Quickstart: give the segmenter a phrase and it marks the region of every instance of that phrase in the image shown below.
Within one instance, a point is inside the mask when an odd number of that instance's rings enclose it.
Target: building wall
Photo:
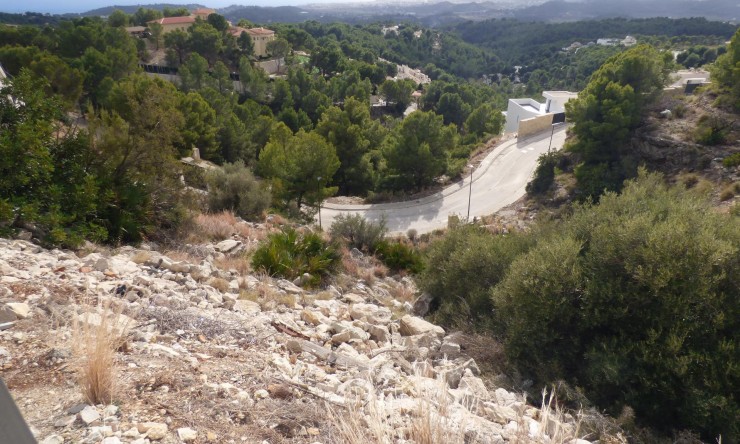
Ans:
[[[549,91],[544,91],[543,96],[546,101],[545,105],[545,110],[550,113],[558,113],[565,112],[565,104],[570,100],[577,98],[577,94],[576,93]]]
[[[504,132],[508,133],[511,132],[518,132],[519,121],[540,115],[539,112],[531,109],[525,108],[519,103],[513,99],[510,99],[508,103]],[[539,103],[530,99],[525,99],[526,103],[534,107],[539,107]],[[521,101],[523,99],[516,99]]]
[[[163,35],[175,30],[181,30],[185,32],[192,26],[192,23],[180,23],[176,24],[166,24],[162,25],[163,29]]]
[[[275,34],[268,36],[259,35],[259,36],[250,35],[254,44],[254,52],[256,56],[261,57],[265,57],[268,55],[267,48],[267,43],[271,41],[275,40]]]
[[[553,118],[553,114],[547,114],[521,120],[519,121],[518,130],[518,138],[521,139],[526,137],[546,130],[550,130],[551,128]]]

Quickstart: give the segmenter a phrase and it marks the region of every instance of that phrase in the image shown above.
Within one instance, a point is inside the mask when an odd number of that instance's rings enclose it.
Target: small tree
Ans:
[[[347,246],[368,252],[373,252],[383,240],[388,231],[384,218],[376,222],[367,220],[362,216],[358,214],[341,214],[334,219],[330,231],[332,238],[338,241],[340,240],[346,242]]]
[[[222,169],[211,171],[206,178],[209,190],[208,201],[209,211],[214,212],[229,210],[247,220],[258,220],[269,206],[271,200],[269,191],[264,188],[241,160],[231,164],[225,164]]]
[[[254,43],[250,35],[246,32],[242,32],[237,39],[237,43],[239,48],[245,56],[254,56]]]
[[[273,179],[273,192],[287,200],[294,200],[299,211],[307,195],[314,203],[336,192],[336,187],[327,187],[339,166],[339,162],[334,147],[316,133],[306,133],[303,129],[294,135],[284,123],[279,123],[275,128],[269,142],[260,153],[259,166],[260,170],[264,176]]]
[[[151,35],[149,38],[150,41],[155,44],[156,51],[160,49],[160,46],[163,42],[163,29],[162,25],[157,22],[152,22],[148,24]]]
[[[277,71],[280,72],[281,66],[281,60],[285,58],[290,52],[290,45],[288,41],[282,38],[277,38],[269,42],[268,42],[266,47],[267,51],[270,55],[276,59],[277,63]]]

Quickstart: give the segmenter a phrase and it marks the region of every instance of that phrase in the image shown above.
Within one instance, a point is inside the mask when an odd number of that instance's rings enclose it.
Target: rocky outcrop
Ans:
[[[224,241],[207,250],[215,253],[192,260],[175,260],[156,252],[125,248],[108,253],[93,253],[80,257],[68,251],[42,249],[25,241],[0,239],[0,326],[0,366],[19,405],[42,443],[80,442],[85,443],[273,442],[252,437],[279,434],[284,441],[312,443],[333,442],[337,435],[336,419],[323,414],[304,420],[296,412],[337,410],[359,417],[364,425],[381,416],[391,442],[406,442],[415,418],[423,414],[470,442],[489,443],[520,442],[523,436],[538,442],[561,442],[576,429],[526,404],[523,397],[500,388],[491,389],[482,381],[477,363],[462,352],[460,337],[409,313],[414,307],[391,298],[393,287],[414,285],[407,279],[380,278],[371,285],[358,281],[340,288],[311,291],[285,280],[242,275],[217,268],[214,254],[233,254],[242,244]],[[80,398],[70,352],[73,325],[100,326],[105,318],[110,329],[125,332],[126,344],[116,354],[120,388],[118,405],[89,405]],[[102,310],[104,306],[116,307],[115,314]],[[373,416],[371,406],[384,414]]]

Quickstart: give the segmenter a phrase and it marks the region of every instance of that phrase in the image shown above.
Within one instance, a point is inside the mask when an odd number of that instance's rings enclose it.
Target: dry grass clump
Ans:
[[[471,417],[466,418],[466,411],[476,414],[478,399],[469,399],[462,405],[456,404],[448,392],[448,386],[440,375],[433,384],[429,384],[428,379],[418,377],[413,380],[418,398],[410,412],[387,409],[391,398],[381,399],[374,390],[359,399],[347,399],[343,410],[333,405],[327,405],[330,419],[337,429],[333,443],[352,444],[356,443],[389,444],[403,439],[419,444],[474,444],[482,442],[474,424],[475,420]],[[534,419],[525,417],[522,408],[517,419],[517,431],[510,441],[519,444],[569,444],[579,437],[582,414],[578,413],[575,419],[558,408],[554,395],[544,392],[540,410]],[[529,427],[533,420],[537,423],[537,427]]]
[[[404,285],[397,285],[395,286],[391,286],[388,290],[391,296],[396,300],[402,302],[408,302],[413,303],[416,298],[416,291]]]
[[[239,299],[252,301],[258,303],[263,310],[270,310],[275,308],[279,305],[282,305],[293,308],[297,303],[297,299],[296,295],[286,293],[266,283],[261,283],[253,290],[242,290],[240,293]]]
[[[163,255],[174,261],[181,262],[185,262],[193,264],[197,264],[200,262],[201,258],[185,251],[179,250],[168,250],[163,253]]]
[[[346,274],[353,277],[359,278],[360,266],[355,258],[353,258],[350,252],[346,247],[342,247],[340,251],[341,259],[341,267]]]
[[[193,242],[211,241],[213,242],[231,238],[232,235],[236,235],[242,238],[261,240],[265,239],[270,230],[263,230],[255,228],[248,224],[241,221],[230,211],[222,211],[224,212],[205,214],[198,214],[194,219],[185,236],[188,241]]]
[[[130,260],[138,265],[144,264],[146,262],[152,258],[153,254],[149,251],[139,250],[141,251],[137,251],[132,255]]]
[[[565,414],[561,408],[557,405],[555,398],[554,393],[547,394],[547,390],[543,390],[541,404],[538,421],[537,433],[531,436],[527,422],[523,420],[518,420],[518,431],[516,443],[537,443],[568,444],[577,439],[580,432],[580,428],[582,415],[578,412],[576,424],[571,424],[565,421]]]
[[[721,191],[719,197],[721,201],[726,201],[731,199],[735,197],[735,195],[740,193],[740,183],[735,183],[727,186]]]
[[[239,275],[244,276],[250,273],[251,269],[249,254],[244,253],[234,256],[225,256],[214,260],[213,264],[218,268],[225,271],[236,271]]]
[[[331,420],[337,429],[334,443],[350,444],[351,443],[388,444],[403,440],[409,440],[417,444],[459,444],[468,443],[475,444],[477,440],[465,440],[464,425],[454,423],[448,418],[449,408],[453,402],[447,392],[447,385],[440,376],[432,388],[427,385],[416,384],[416,392],[424,394],[423,398],[417,399],[415,410],[405,413],[386,409],[386,400],[380,399],[375,392],[368,393],[363,399],[346,400],[346,411],[340,411],[334,406],[328,406]],[[426,378],[419,378],[415,381],[420,381]]]
[[[234,214],[228,211],[210,214],[200,214],[195,217],[194,222],[196,233],[190,233],[191,237],[193,235],[213,241],[219,241],[229,238],[233,233],[238,222]]]
[[[227,280],[220,278],[216,277],[213,277],[208,280],[208,285],[209,285],[222,293],[226,293],[228,291],[229,287],[229,283]]]
[[[116,392],[117,372],[115,357],[116,351],[125,344],[125,338],[128,331],[134,325],[129,325],[130,318],[123,316],[120,308],[114,309],[109,302],[105,302],[95,307],[88,305],[84,308],[83,314],[74,318],[72,325],[72,348],[79,384],[83,395],[87,402],[93,405],[100,404],[110,404]]]

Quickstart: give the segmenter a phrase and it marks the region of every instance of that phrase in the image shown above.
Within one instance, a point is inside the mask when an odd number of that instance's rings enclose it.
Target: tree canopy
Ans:
[[[668,54],[661,54],[649,45],[639,45],[609,59],[595,72],[586,88],[580,93],[578,99],[567,102],[566,109],[568,117],[573,123],[572,132],[576,138],[567,145],[567,149],[577,154],[581,162],[576,169],[576,177],[583,196],[597,198],[605,190],[619,190],[624,179],[633,176],[636,171],[636,166],[630,156],[628,140],[631,133],[641,121],[645,107],[662,89],[668,77]]]

